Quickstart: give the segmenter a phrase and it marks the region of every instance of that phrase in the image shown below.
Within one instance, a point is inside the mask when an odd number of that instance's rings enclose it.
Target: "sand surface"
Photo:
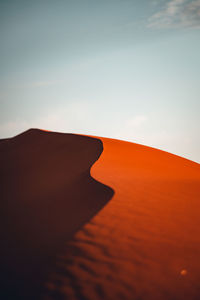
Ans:
[[[116,299],[139,300],[148,299],[159,300],[200,299],[200,165],[180,157],[152,148],[136,144],[104,138],[94,138],[72,135],[76,141],[72,153],[77,145],[84,141],[84,147],[78,152],[74,162],[82,155],[83,148],[87,149],[92,144],[92,151],[84,157],[83,162],[87,156],[87,164],[78,169],[73,178],[80,178],[83,170],[90,170],[91,176],[87,174],[87,180],[81,180],[82,191],[76,199],[77,206],[72,206],[65,221],[64,216],[61,225],[63,235],[59,235],[60,227],[55,227],[55,220],[53,211],[57,208],[54,204],[47,224],[53,219],[54,237],[52,242],[50,231],[47,239],[45,227],[39,235],[41,221],[32,227],[32,231],[46,241],[43,245],[42,255],[39,251],[37,239],[32,245],[22,244],[20,249],[30,253],[26,262],[31,269],[30,259],[36,253],[40,253],[34,260],[41,272],[41,264],[46,271],[41,279],[43,290],[36,289],[38,299],[51,299],[112,300]],[[73,193],[68,194],[68,190],[77,191],[80,181],[76,180],[72,188],[69,179],[68,184],[61,197],[66,204],[61,208],[67,212],[71,202],[74,202]],[[68,156],[72,151],[62,146],[62,155],[56,151],[47,143],[52,155],[48,160],[54,159],[56,165],[58,159],[64,159],[65,152]],[[3,230],[9,241],[13,240],[14,233]],[[50,135],[55,142],[56,134],[48,133],[42,133],[42,140]],[[44,262],[50,251],[51,263],[48,268]],[[25,293],[31,293],[31,283],[35,275],[28,279],[29,287]],[[95,184],[92,188],[85,185],[88,179]],[[48,191],[51,185],[41,187],[40,195],[44,190]],[[13,263],[21,254],[14,255],[10,253]],[[29,215],[29,227],[33,220],[34,212]],[[12,283],[16,290],[16,277],[12,273],[13,279]],[[49,164],[49,160],[42,170],[47,175],[46,169]],[[87,207],[92,204],[92,213],[88,213]],[[48,205],[49,197],[46,197],[44,206]],[[21,283],[20,293],[25,292]],[[17,271],[11,265],[9,271]],[[65,187],[65,177],[60,175],[63,181]],[[19,248],[19,237],[15,246]],[[63,141],[70,135],[63,135]],[[59,180],[53,186],[57,189]],[[74,224],[69,231],[69,223]],[[19,211],[17,217],[24,215]],[[56,177],[61,173],[59,168]],[[65,174],[67,169],[61,169]],[[59,241],[59,247],[54,246]],[[10,212],[10,205],[6,212]],[[82,215],[82,222],[78,221]],[[7,263],[3,266],[7,270]],[[40,212],[40,203],[37,208]],[[83,194],[86,188],[87,193]]]

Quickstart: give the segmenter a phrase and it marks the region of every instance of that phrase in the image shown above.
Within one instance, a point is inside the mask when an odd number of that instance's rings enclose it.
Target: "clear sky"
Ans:
[[[0,138],[13,136],[29,128],[34,127],[57,131],[88,134],[122,139],[139,143],[165,150],[185,157],[195,161],[200,162],[200,14],[200,0],[100,0],[0,0]]]

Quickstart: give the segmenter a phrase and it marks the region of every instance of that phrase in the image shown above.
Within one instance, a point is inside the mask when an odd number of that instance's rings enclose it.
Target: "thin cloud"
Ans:
[[[134,138],[136,136],[141,137],[141,133],[143,133],[145,127],[148,126],[148,120],[147,116],[143,115],[137,115],[125,121],[125,122],[118,131],[113,134],[115,138],[125,139],[129,140]]]
[[[46,87],[51,86],[62,83],[64,81],[58,80],[53,80],[51,81],[41,81],[33,82],[27,85],[27,88],[31,88]]]
[[[48,113],[44,114],[38,118],[30,120],[23,120],[19,119],[5,122],[0,124],[0,139],[14,136],[30,128],[37,128],[52,131],[79,133],[83,133],[89,131],[87,129],[88,125],[87,120],[89,120],[90,116],[93,112],[91,111],[90,106],[87,102],[78,102],[78,101],[68,105],[64,108],[58,108],[53,111],[49,111]]]
[[[200,0],[170,0],[164,5],[162,9],[149,18],[149,21],[147,26],[150,28],[200,28]]]
[[[137,115],[139,116],[135,116],[134,118],[127,120],[126,125],[127,127],[132,128],[137,128],[144,124],[147,120],[147,117],[143,115]]]
[[[0,124],[0,139],[2,138],[6,138],[11,137],[20,133],[32,127],[29,122],[21,120],[17,120],[13,121],[9,121],[2,124]]]

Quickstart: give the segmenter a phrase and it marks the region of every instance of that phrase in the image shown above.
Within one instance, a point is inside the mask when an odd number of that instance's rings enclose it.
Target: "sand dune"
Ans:
[[[1,200],[0,208],[1,236],[0,261],[1,267],[1,299],[38,299],[43,282],[47,275],[49,269],[54,262],[57,252],[61,251],[64,244],[107,203],[113,194],[113,190],[90,177],[90,168],[100,155],[103,149],[102,142],[98,139],[77,135],[63,134],[34,130],[30,130],[9,140],[3,140],[0,144],[0,160]]]
[[[29,256],[25,264],[31,271],[32,265],[31,260],[35,253],[41,253],[34,259],[37,266],[34,274],[28,279],[29,289],[24,289],[24,280],[21,281],[20,292],[28,294],[33,286],[32,282],[41,266],[46,270],[40,280],[44,289],[36,291],[32,296],[36,299],[71,299],[92,300],[99,299],[112,300],[124,299],[131,300],[200,299],[200,236],[199,232],[200,220],[200,168],[199,164],[163,151],[132,143],[109,139],[31,131],[1,144],[1,154],[3,150],[16,164],[12,169],[8,163],[3,161],[5,172],[9,172],[9,179],[5,179],[7,184],[11,179],[12,192],[8,191],[8,184],[5,190],[10,202],[4,215],[7,223],[7,217],[13,210],[13,201],[17,206],[23,197],[26,203],[25,215],[29,209],[31,199],[44,199],[44,204],[34,202],[34,213],[31,209],[28,215],[28,229],[35,242],[24,241],[27,232],[21,228],[27,228],[27,219],[24,219],[24,211],[22,203],[12,224],[16,226],[15,230],[4,226],[4,231],[7,253],[11,242],[23,252],[4,254],[7,260],[4,264],[5,271],[16,271],[20,265],[15,262],[24,255]],[[52,195],[56,198],[56,193],[60,193],[59,199],[67,202],[60,208],[55,204],[47,215],[46,223],[51,229],[41,226],[41,220],[32,224],[34,214],[42,209],[42,217]],[[73,194],[79,186],[79,180],[73,186],[71,178],[79,178],[82,172],[87,179],[81,180],[82,187],[78,197],[78,206],[73,206],[74,201]],[[38,183],[32,188],[28,185],[30,178],[26,174],[30,174],[29,164],[33,146],[37,154],[37,159],[31,164],[31,178]],[[73,164],[78,163],[70,175],[63,159],[72,155]],[[12,186],[16,184],[14,191],[24,182],[28,188],[16,199]],[[8,274],[6,281],[10,290],[16,290],[18,275],[14,275],[10,283]],[[29,149],[19,155],[26,156],[26,163],[22,166],[16,154],[17,149]],[[61,226],[54,229],[57,217],[66,213],[68,217],[61,222]],[[17,176],[14,171],[19,165],[24,177],[15,182]],[[38,177],[38,168],[42,163],[40,178],[48,177],[45,184]],[[55,176],[50,175],[49,162],[53,161]],[[65,167],[57,168],[57,164],[62,161]],[[23,230],[23,244],[18,245]],[[42,255],[39,244],[44,240]],[[13,148],[12,155],[7,152],[9,147]],[[16,225],[19,218],[23,219],[22,224]],[[73,228],[69,230],[69,222],[73,223]],[[53,144],[59,140],[59,148]],[[42,148],[42,160],[38,159]],[[88,185],[88,180],[92,182],[92,189]],[[85,153],[83,149],[92,149],[90,151]],[[91,179],[88,172],[91,166]],[[66,196],[71,189],[70,195],[66,200]],[[47,259],[50,250],[51,259]],[[11,266],[7,262],[12,258]],[[48,156],[46,163],[44,153]],[[75,148],[80,150],[74,154]],[[17,239],[13,241],[17,231]],[[39,234],[40,242],[36,241]],[[9,146],[4,143],[14,143]],[[37,198],[38,192],[42,198]],[[65,211],[57,213],[58,209]],[[74,147],[69,149],[72,142]],[[60,192],[61,186],[65,191]],[[49,223],[53,218],[54,224]],[[92,204],[92,214],[90,208]]]

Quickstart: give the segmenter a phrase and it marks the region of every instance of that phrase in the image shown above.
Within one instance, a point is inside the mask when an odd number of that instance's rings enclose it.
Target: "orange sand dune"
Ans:
[[[32,130],[12,139],[0,143],[1,157],[3,152],[7,159],[0,162],[4,167],[1,178],[4,178],[4,193],[9,201],[4,210],[4,227],[0,227],[6,241],[3,253],[3,281],[6,286],[5,293],[15,291],[15,298],[19,295],[27,299],[31,299],[108,300],[140,300],[145,299],[162,300],[200,299],[200,179],[200,168],[199,164],[165,152],[137,144],[103,138],[95,138],[77,135],[59,134]],[[24,280],[29,270],[33,275]],[[23,193],[15,194],[19,186]],[[20,169],[20,179],[15,171]],[[15,212],[20,200],[20,207]],[[34,279],[39,276],[39,283]],[[19,269],[22,264],[24,272]],[[56,225],[61,218],[60,226]],[[32,186],[33,178],[36,183]],[[12,165],[8,163],[12,158]],[[27,242],[27,235],[31,233]],[[15,245],[11,252],[11,245]],[[40,218],[34,221],[35,216]],[[47,179],[44,183],[43,178]]]
[[[111,200],[92,220],[79,231],[63,252],[58,261],[57,271],[52,274],[47,285],[49,289],[49,300],[59,295],[63,299],[128,299],[133,300],[146,299],[158,300],[171,299],[200,299],[200,166],[196,163],[162,151],[136,144],[104,138],[100,138],[103,143],[104,150],[100,158],[92,168],[91,174],[95,179],[107,184],[114,189],[115,193]]]

